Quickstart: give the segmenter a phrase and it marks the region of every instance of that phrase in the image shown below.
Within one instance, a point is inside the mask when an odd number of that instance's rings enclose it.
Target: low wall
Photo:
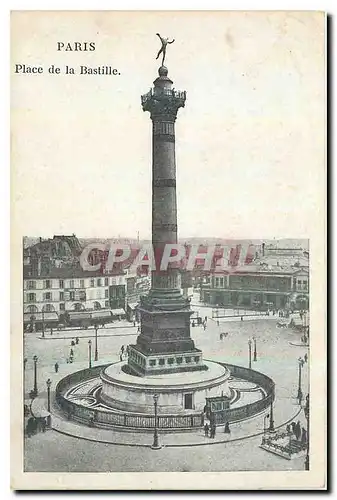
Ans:
[[[74,420],[91,425],[104,428],[114,427],[150,430],[155,427],[155,419],[154,415],[148,415],[132,413],[125,413],[114,410],[110,410],[92,409],[68,400],[64,396],[65,392],[75,384],[98,376],[110,364],[107,364],[76,372],[65,377],[56,385],[55,398],[58,405],[66,414],[68,418]],[[239,378],[258,384],[265,392],[265,397],[258,401],[236,408],[230,408],[222,412],[216,416],[216,423],[221,424],[228,422],[235,422],[249,418],[264,411],[273,402],[275,385],[272,379],[261,373],[250,369],[235,365],[224,363],[219,363],[230,370],[232,376]],[[157,428],[165,430],[186,430],[203,427],[204,419],[204,413],[197,414],[174,415],[158,415],[157,422]]]

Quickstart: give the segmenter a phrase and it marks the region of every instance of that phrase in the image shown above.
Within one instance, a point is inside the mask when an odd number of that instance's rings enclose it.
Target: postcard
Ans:
[[[16,490],[323,490],[327,488],[326,445],[326,109],[326,17],[323,12],[213,11],[15,11],[11,12],[11,169],[12,175],[11,264],[11,487]]]

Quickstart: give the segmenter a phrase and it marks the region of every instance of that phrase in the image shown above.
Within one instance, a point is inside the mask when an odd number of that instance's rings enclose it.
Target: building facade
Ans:
[[[201,286],[200,297],[205,304],[224,307],[232,307],[253,308],[265,310],[270,309],[309,309],[309,260],[307,255],[300,259],[296,254],[290,261],[288,254],[286,259],[281,259],[282,255],[276,253],[270,257],[264,254],[263,259],[256,259],[250,264],[237,268],[233,267],[232,271],[212,272],[204,281]]]

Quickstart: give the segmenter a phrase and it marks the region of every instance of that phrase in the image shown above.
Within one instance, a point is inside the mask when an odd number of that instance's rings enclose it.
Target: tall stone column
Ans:
[[[150,292],[141,302],[139,309],[141,317],[141,332],[137,339],[137,344],[130,347],[128,363],[130,371],[141,375],[187,371],[204,369],[201,350],[195,348],[194,343],[190,336],[190,317],[192,313],[188,299],[181,294],[181,278],[179,264],[172,265],[165,271],[159,270],[165,244],[177,244],[176,162],[175,155],[175,123],[179,108],[185,106],[186,92],[172,89],[173,82],[168,76],[168,69],[162,65],[159,69],[159,76],[154,82],[154,87],[146,94],[142,96],[142,106],[144,111],[149,111],[152,122],[152,243],[156,265],[156,269],[152,271],[152,283]]]

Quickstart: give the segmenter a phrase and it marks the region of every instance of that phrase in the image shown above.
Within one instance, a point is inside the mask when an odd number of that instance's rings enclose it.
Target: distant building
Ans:
[[[308,254],[300,250],[296,253],[283,249],[275,249],[275,253],[264,251],[264,255],[250,263],[240,267],[233,267],[231,271],[211,272],[209,278],[201,285],[201,300],[207,304],[220,306],[265,309],[281,308],[304,309],[309,309],[309,261]]]

